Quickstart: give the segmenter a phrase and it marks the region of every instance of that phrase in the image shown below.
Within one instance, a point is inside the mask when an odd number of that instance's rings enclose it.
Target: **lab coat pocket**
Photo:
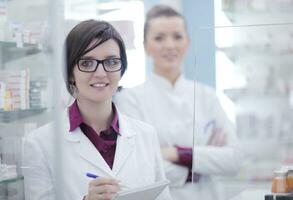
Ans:
[[[137,171],[138,173],[138,177],[140,177],[138,181],[140,183],[143,185],[153,183],[155,182],[155,173],[154,166],[146,160],[142,160],[138,162],[138,167]]]
[[[127,181],[129,186],[135,188],[133,187],[137,187],[147,185],[155,182],[155,173],[154,168],[150,163],[143,159],[141,159],[137,161],[139,162],[133,163],[131,164],[129,172],[130,170],[131,172],[131,176],[128,176]]]
[[[195,124],[194,139],[194,144],[199,145],[207,145],[209,140],[210,140],[211,134],[212,136],[212,131],[215,125],[215,120],[211,119],[213,120],[197,120]]]

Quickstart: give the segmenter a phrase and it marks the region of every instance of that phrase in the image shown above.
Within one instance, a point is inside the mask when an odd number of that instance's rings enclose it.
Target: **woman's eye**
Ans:
[[[173,37],[177,40],[179,40],[183,38],[183,36],[181,35],[176,35]]]
[[[82,60],[80,64],[81,64],[81,66],[85,67],[89,67],[93,66],[93,61],[91,60]]]
[[[155,39],[153,40],[158,41],[162,41],[163,38],[160,36],[158,36],[153,38]]]
[[[107,59],[109,60],[105,60],[104,63],[106,66],[114,66],[118,64],[118,60],[112,59]]]

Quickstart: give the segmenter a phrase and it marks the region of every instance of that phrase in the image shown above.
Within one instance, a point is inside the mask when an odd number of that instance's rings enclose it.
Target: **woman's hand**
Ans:
[[[176,162],[180,159],[179,158],[178,152],[176,148],[177,147],[171,146],[167,147],[161,147],[161,150],[163,159],[167,160],[171,162]]]
[[[111,200],[115,195],[116,197],[117,192],[120,190],[119,181],[116,180],[112,178],[103,177],[99,177],[95,179],[91,181],[90,180],[88,191],[88,193],[85,199],[86,200]]]
[[[212,146],[216,146],[221,147],[226,145],[227,135],[221,128],[215,127],[214,129],[213,127],[212,133],[210,139],[209,137],[208,145]]]

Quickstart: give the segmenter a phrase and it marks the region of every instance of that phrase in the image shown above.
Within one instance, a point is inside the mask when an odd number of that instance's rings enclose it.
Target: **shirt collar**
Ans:
[[[69,131],[71,132],[73,131],[82,124],[84,120],[83,119],[79,111],[78,105],[77,104],[77,100],[75,100],[71,106],[69,108],[69,117],[70,127]]]
[[[116,108],[113,102],[112,104],[113,111],[114,113],[113,118],[110,126],[113,128],[116,133],[120,134],[119,130],[119,126],[118,113]]]
[[[69,132],[71,132],[73,131],[83,123],[84,123],[83,117],[82,116],[80,112],[77,104],[77,100],[75,100],[71,106],[69,108],[69,117],[70,127]],[[116,133],[120,134],[119,130],[119,126],[118,113],[116,108],[114,104],[112,104],[113,111],[114,113],[112,121],[110,125],[110,127],[112,127]]]
[[[163,77],[155,73],[152,73],[149,80],[153,82],[154,81],[156,85],[159,85],[157,86],[161,87],[171,90],[179,90],[177,89],[181,90],[181,87],[184,86],[184,77],[182,73],[176,81],[174,85],[172,85],[172,83],[170,81]]]

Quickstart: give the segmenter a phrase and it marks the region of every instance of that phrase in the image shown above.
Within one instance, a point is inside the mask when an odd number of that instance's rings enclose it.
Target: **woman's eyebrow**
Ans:
[[[119,56],[115,55],[110,55],[108,56],[104,57],[106,58],[119,58]]]
[[[107,55],[109,56],[105,56],[104,59],[115,58],[119,58],[119,56],[115,55]],[[97,59],[93,56],[82,56],[81,59]]]
[[[82,56],[81,59],[94,59],[94,57],[90,56]]]
[[[152,35],[155,36],[164,36],[165,34],[166,33],[158,32]]]

